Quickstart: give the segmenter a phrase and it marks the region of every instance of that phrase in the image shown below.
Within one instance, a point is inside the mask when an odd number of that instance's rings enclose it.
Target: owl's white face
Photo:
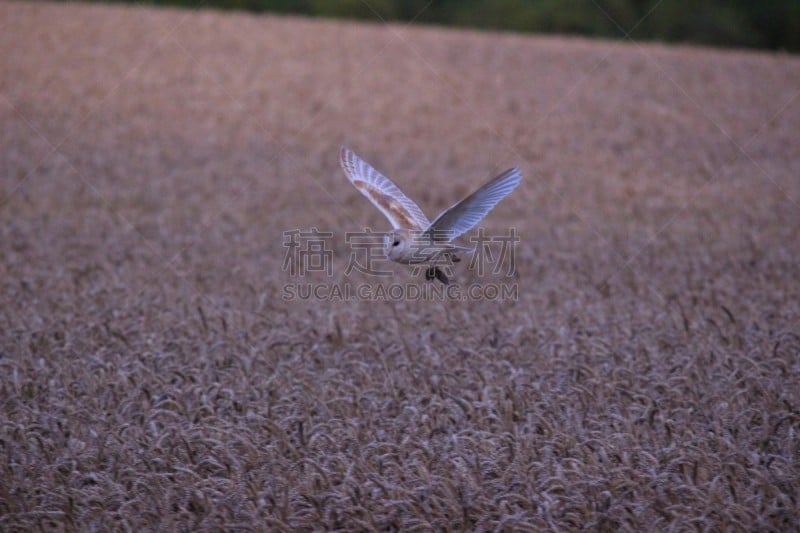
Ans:
[[[388,232],[384,237],[384,251],[386,255],[391,261],[402,262],[406,255],[409,247],[409,241],[405,231],[404,230]]]

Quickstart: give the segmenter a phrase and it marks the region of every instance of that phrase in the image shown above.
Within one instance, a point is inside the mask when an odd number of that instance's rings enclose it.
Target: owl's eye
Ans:
[[[401,243],[400,242],[399,240],[395,240],[392,245],[393,246],[397,246]]]

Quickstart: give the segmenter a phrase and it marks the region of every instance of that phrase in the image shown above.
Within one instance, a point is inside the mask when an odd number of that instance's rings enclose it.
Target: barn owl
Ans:
[[[465,198],[443,211],[431,223],[416,203],[411,200],[390,180],[378,172],[344,145],[339,151],[339,162],[350,182],[384,214],[392,225],[392,230],[384,234],[383,251],[389,260],[408,265],[429,264],[425,276],[428,281],[436,279],[448,285],[449,279],[436,265],[436,261],[449,256],[453,262],[460,261],[455,252],[473,252],[474,248],[457,245],[452,241],[477,225],[498,203],[518,186],[522,178],[519,168],[515,167],[502,173]]]

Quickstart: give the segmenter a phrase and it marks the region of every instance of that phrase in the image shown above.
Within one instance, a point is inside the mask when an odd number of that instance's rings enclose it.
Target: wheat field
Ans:
[[[789,55],[334,21],[129,6],[2,2],[0,17],[0,530],[577,530],[794,530],[800,525],[800,58]],[[285,301],[284,231],[313,227],[332,232],[333,277],[339,281],[349,251],[344,234],[364,228],[388,229],[380,214],[349,185],[336,160],[345,143],[394,180],[432,216],[502,169],[519,164],[525,180],[484,222],[487,230],[517,229],[515,300]],[[427,282],[397,265],[392,281],[422,285]],[[454,272],[457,281],[475,276],[463,263]]]

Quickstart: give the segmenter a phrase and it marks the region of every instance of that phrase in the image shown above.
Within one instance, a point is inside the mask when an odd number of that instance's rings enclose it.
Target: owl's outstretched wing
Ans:
[[[433,240],[452,240],[467,232],[479,223],[498,203],[518,186],[522,178],[519,168],[515,167],[504,172],[487,183],[470,195],[441,213],[431,224],[427,231]]]
[[[342,146],[339,153],[339,161],[341,166],[351,183],[366,197],[389,219],[394,229],[407,229],[424,230],[431,224],[417,204],[404,195],[400,189],[390,180],[378,172],[347,147]]]

